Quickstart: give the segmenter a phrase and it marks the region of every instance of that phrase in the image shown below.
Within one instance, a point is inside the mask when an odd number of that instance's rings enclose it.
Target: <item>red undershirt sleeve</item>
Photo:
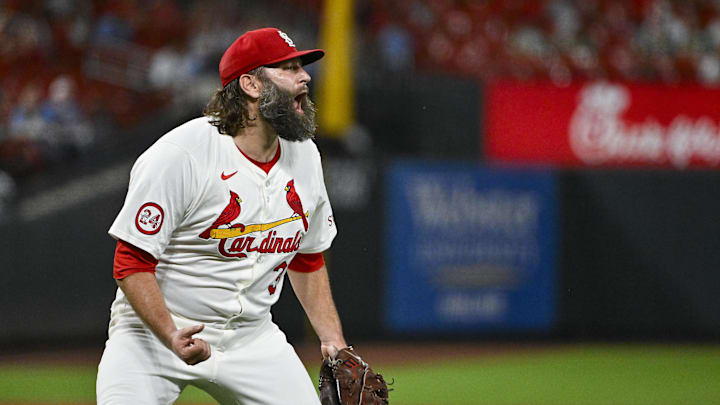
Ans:
[[[309,254],[297,253],[288,266],[290,270],[307,273],[313,272],[318,270],[325,264],[324,259],[322,253],[315,253]]]
[[[155,268],[158,262],[153,256],[143,250],[138,248],[133,245],[121,240],[118,240],[115,251],[113,275],[115,279],[121,279],[137,272],[155,272]],[[298,253],[288,266],[291,270],[299,272],[313,272],[321,268],[325,263],[322,253],[306,254]]]
[[[122,279],[134,273],[141,272],[155,272],[155,268],[158,262],[151,254],[133,245],[122,240],[118,240],[116,246],[114,258],[113,275],[114,279]]]

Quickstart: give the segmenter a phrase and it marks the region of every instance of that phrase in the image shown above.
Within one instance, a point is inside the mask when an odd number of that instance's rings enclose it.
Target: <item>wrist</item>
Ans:
[[[329,346],[327,347],[333,346],[337,348],[339,350],[344,348],[348,346],[344,338],[340,337],[341,338],[325,339],[321,339],[321,346]]]
[[[175,336],[179,330],[176,328],[169,328],[156,332],[156,335],[161,342],[169,349],[174,351],[172,342]]]

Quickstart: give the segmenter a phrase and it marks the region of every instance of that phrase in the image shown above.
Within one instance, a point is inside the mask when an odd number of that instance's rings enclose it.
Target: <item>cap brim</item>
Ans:
[[[281,58],[265,63],[264,66],[276,64],[285,61],[296,58],[300,58],[303,66],[314,62],[320,59],[324,56],[324,50],[320,49],[315,49],[311,50],[297,51],[286,55]]]

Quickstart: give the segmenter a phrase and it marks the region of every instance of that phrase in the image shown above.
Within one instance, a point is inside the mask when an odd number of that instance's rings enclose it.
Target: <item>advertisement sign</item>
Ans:
[[[590,82],[559,88],[551,84],[531,84],[500,82],[488,86],[487,98],[485,151],[490,159],[496,161],[524,163],[544,163],[567,166],[593,166],[616,167],[640,166],[671,167],[682,169],[690,167],[713,168],[720,166],[720,89],[710,89],[695,85],[675,86]]]
[[[556,226],[555,179],[549,172],[488,169],[468,164],[433,164],[407,161],[394,164],[387,177],[386,260],[386,326],[393,331],[476,331],[543,330],[550,327],[555,317],[554,271]]]

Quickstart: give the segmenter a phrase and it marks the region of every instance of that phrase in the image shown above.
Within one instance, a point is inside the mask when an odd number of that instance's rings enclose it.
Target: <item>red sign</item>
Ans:
[[[667,86],[603,82],[588,82],[561,88],[548,84],[536,84],[500,82],[488,86],[486,109],[487,129],[485,150],[488,157],[493,161],[524,163],[546,163],[568,166],[647,166],[684,168],[689,167],[720,167],[720,89],[711,89],[693,85],[671,87]]]

